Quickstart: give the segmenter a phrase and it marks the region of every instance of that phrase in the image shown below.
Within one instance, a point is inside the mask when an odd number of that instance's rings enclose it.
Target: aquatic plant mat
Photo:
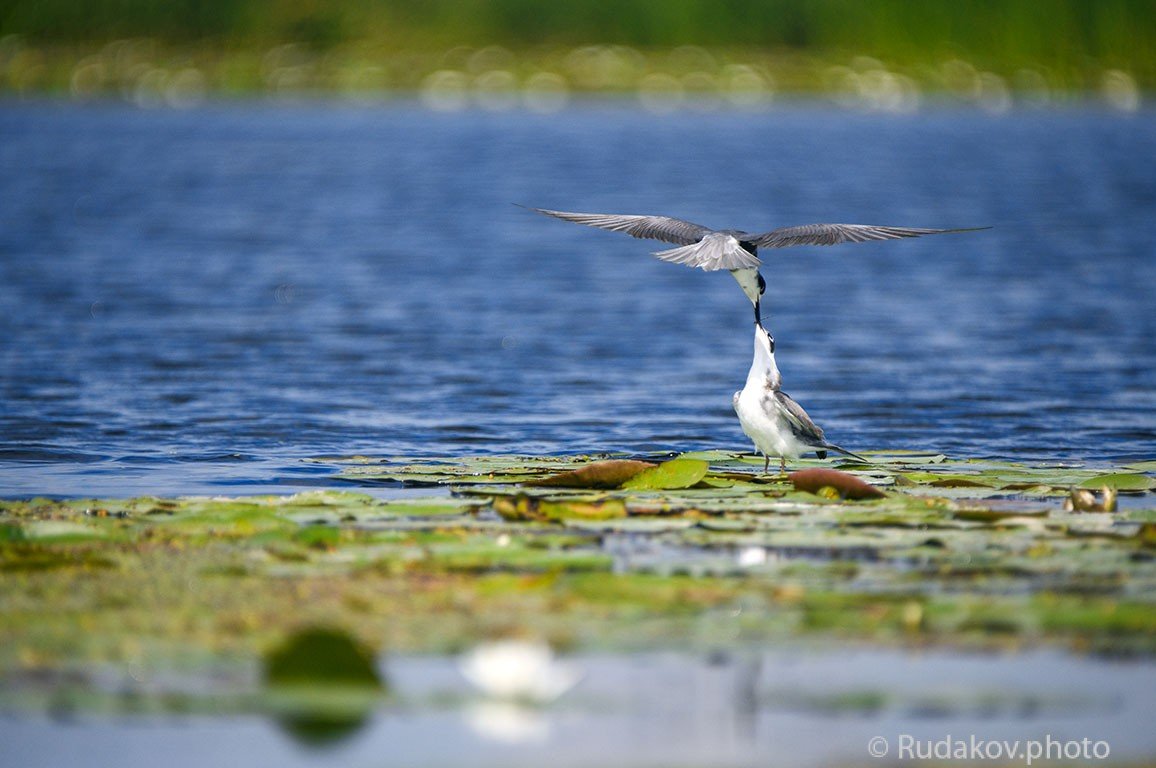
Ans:
[[[762,457],[704,451],[680,456],[620,456],[421,458],[327,457],[309,460],[332,468],[350,491],[317,491],[286,497],[0,501],[0,705],[56,706],[61,689],[89,691],[69,699],[73,706],[89,706],[93,680],[115,668],[120,686],[164,670],[171,678],[162,700],[195,708],[197,681],[232,673],[261,676],[273,688],[286,668],[289,681],[309,681],[311,673],[349,687],[375,654],[458,654],[489,640],[515,638],[545,643],[558,652],[685,650],[713,652],[804,643],[1030,650],[1045,647],[1098,654],[1151,656],[1156,650],[1156,461],[1111,468],[950,460],[939,454],[872,453],[870,465],[844,460],[796,462],[791,469],[836,468],[883,492],[881,498],[846,500],[855,493],[820,475],[764,476]],[[338,672],[311,669],[292,658],[292,642],[322,642],[312,657],[349,658]],[[357,696],[377,696],[381,683],[369,674]],[[279,695],[261,706],[293,707],[294,698]]]

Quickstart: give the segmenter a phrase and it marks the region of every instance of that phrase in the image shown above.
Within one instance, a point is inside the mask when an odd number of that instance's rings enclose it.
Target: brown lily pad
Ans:
[[[811,468],[793,472],[788,475],[795,489],[821,495],[822,488],[831,488],[840,498],[855,500],[863,499],[884,498],[885,494],[877,488],[850,474],[836,470],[823,468]]]
[[[655,466],[653,463],[635,460],[606,460],[592,463],[574,470],[536,480],[528,481],[523,485],[539,487],[610,489],[616,488],[640,473]]]

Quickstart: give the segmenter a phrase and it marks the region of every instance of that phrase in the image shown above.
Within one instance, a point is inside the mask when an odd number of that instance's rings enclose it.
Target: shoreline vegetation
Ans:
[[[246,0],[207,0],[158,4],[135,0],[88,4],[19,0],[0,3],[0,99],[53,95],[81,100],[120,99],[143,106],[191,107],[208,99],[254,97],[336,97],[369,102],[417,96],[428,108],[554,111],[587,96],[622,98],[658,112],[727,107],[765,108],[781,98],[819,97],[844,106],[875,111],[910,112],[927,103],[964,104],[993,112],[1091,102],[1128,112],[1140,108],[1144,93],[1156,86],[1156,20],[1145,3],[1126,0],[986,3],[970,0],[949,4],[824,0],[808,3],[762,0],[587,3],[564,7],[521,0],[432,0],[428,2],[343,0],[324,5]]]

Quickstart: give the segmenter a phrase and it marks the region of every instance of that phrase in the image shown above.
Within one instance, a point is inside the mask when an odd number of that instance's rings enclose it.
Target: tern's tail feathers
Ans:
[[[743,248],[739,240],[732,235],[719,232],[712,232],[705,235],[699,240],[690,244],[675,248],[656,252],[652,254],[662,260],[708,271],[725,270],[757,270],[761,263],[757,256]],[[756,292],[751,301],[758,299]],[[742,286],[744,281],[736,276]],[[749,290],[744,285],[744,291]]]
[[[848,456],[868,464],[872,463],[869,459],[845,449],[830,443],[824,443],[823,448],[827,450],[832,450]],[[819,453],[819,458],[825,458],[825,451]]]

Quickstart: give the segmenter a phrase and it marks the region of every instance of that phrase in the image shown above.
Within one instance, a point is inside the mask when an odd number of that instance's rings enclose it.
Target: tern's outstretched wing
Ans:
[[[719,232],[711,232],[704,236],[699,242],[673,249],[655,252],[655,256],[662,260],[708,271],[758,268],[761,263],[757,257],[743,248],[738,240],[732,235]]]
[[[561,219],[613,231],[625,233],[637,238],[653,239],[683,245],[696,243],[714,231],[701,225],[671,217],[646,215],[606,214],[565,212],[536,208],[530,210]]]
[[[748,240],[757,247],[775,248],[802,245],[831,245],[848,242],[863,242],[917,237],[932,234],[965,232],[988,229],[988,227],[953,229],[935,229],[853,224],[812,224],[781,228],[765,233],[751,236]]]

